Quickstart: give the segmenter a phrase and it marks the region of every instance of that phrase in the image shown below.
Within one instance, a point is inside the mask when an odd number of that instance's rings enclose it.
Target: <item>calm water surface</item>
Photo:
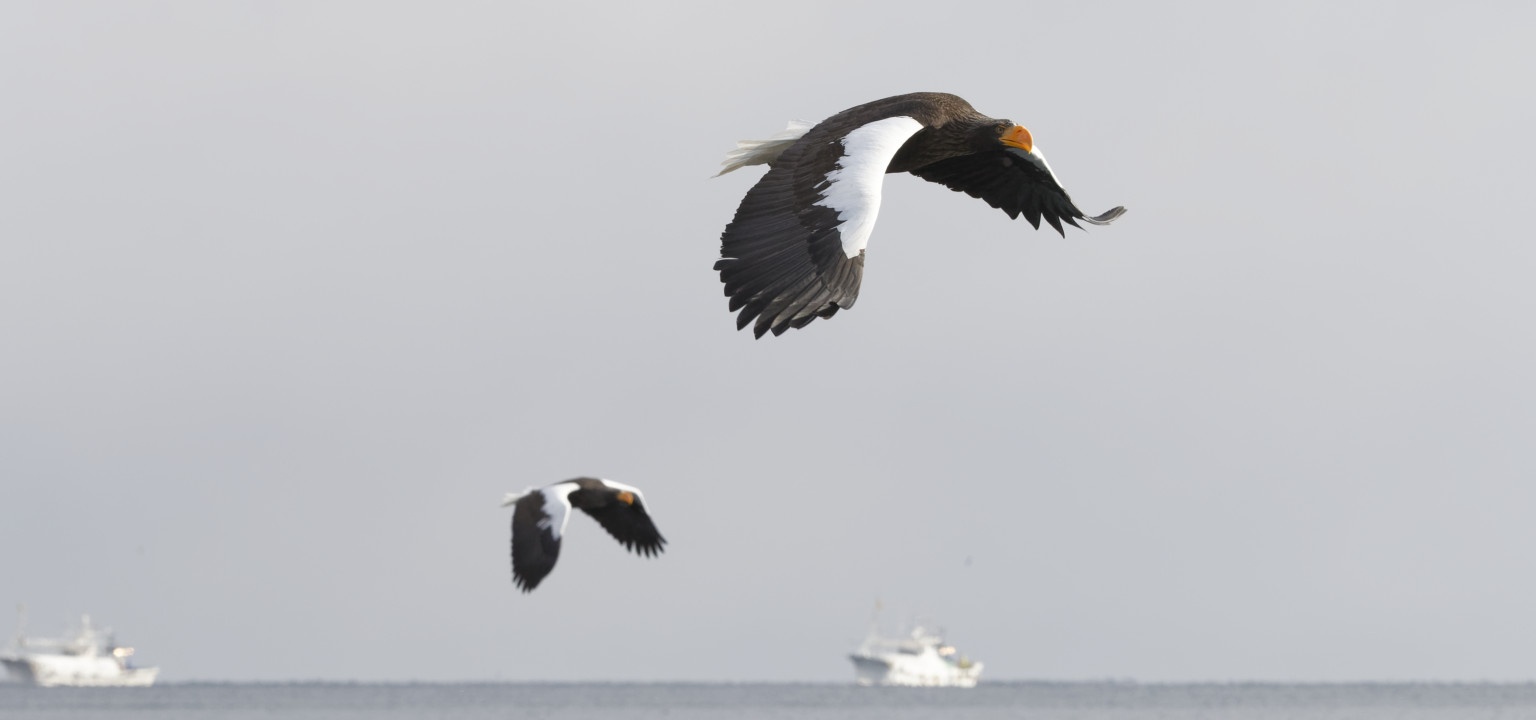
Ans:
[[[1318,685],[1236,684],[1146,685],[1126,683],[987,683],[973,690],[871,688],[818,684],[254,684],[169,684],[147,689],[45,689],[0,684],[0,718],[67,720],[108,718],[236,720],[250,718],[374,718],[384,720],[415,718],[547,718],[552,720],[769,718],[844,719],[1026,718],[1036,720],[1321,720],[1463,720],[1536,718],[1536,684],[1352,684]]]

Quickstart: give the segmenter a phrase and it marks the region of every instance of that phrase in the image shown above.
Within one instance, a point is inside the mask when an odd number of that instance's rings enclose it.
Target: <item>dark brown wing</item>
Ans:
[[[721,259],[713,266],[720,274],[731,312],[740,310],[736,324],[739,330],[756,321],[753,331],[757,338],[770,331],[777,336],[791,328],[800,328],[818,317],[829,318],[840,309],[851,307],[857,298],[864,264],[863,253],[849,259],[843,252],[837,211],[817,204],[827,174],[834,170],[840,157],[837,146],[824,147],[828,130],[818,126],[795,146],[781,155],[767,174],[747,193],[721,238]]]
[[[563,517],[553,517],[569,510],[562,508],[546,508],[547,496],[542,492],[531,492],[517,501],[514,509],[511,526],[511,552],[514,583],[524,592],[532,591],[552,570],[559,555],[561,541],[558,535],[561,529]]]
[[[1081,219],[1094,224],[1107,224],[1125,212],[1124,207],[1116,207],[1098,216],[1089,217],[1077,208],[1041,158],[1017,148],[1005,147],[998,150],[959,156],[938,161],[910,171],[914,175],[984,200],[1015,218],[1022,214],[1037,230],[1042,218],[1064,236],[1063,222],[1080,228],[1075,220]]]
[[[637,497],[631,505],[614,499],[601,503],[585,503],[573,496],[573,503],[595,519],[604,529],[627,549],[647,557],[654,556],[662,552],[665,541],[644,508],[643,501]]]

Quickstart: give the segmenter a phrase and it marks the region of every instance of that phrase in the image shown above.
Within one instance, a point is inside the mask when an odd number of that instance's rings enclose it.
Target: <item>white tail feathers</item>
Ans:
[[[736,149],[730,151],[722,162],[725,167],[715,177],[745,166],[771,163],[810,130],[815,125],[801,121],[790,121],[785,130],[765,140],[750,140],[738,141]]]
[[[506,493],[500,506],[505,507],[513,505],[522,498],[530,494],[539,490],[539,488],[534,487],[530,487],[519,493]]]

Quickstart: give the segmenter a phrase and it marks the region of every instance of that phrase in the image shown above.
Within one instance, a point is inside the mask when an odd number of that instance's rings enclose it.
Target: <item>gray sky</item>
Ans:
[[[81,611],[112,625],[169,679],[494,679],[851,680],[846,658],[880,597],[890,626],[914,614],[936,618],[993,679],[1130,677],[1145,680],[1529,679],[1536,676],[1535,382],[1536,246],[1523,226],[1532,195],[1536,8],[1520,3],[1066,4],[854,4],[184,3],[11,3],[0,9],[0,478],[0,600],[28,603],[34,632],[55,632]],[[1083,210],[1131,209],[1115,226],[1058,237],[914,176],[890,176],[857,308],[775,339],[736,332],[712,266],[722,229],[760,169],[709,179],[733,144],[891,94],[945,90],[1028,127]],[[586,473],[642,486],[669,547],[656,561],[629,556],[586,517],[573,518],[559,568],[528,597],[511,586],[502,493]]]

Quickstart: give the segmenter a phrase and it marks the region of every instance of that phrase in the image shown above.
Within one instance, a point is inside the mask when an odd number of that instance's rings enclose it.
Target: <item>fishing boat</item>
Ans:
[[[61,638],[28,638],[23,631],[19,631],[12,651],[0,659],[13,680],[44,687],[66,686],[73,687],[149,687],[155,680],[160,668],[139,668],[132,664],[133,648],[117,644],[111,629],[97,629],[92,623],[89,615],[83,615],[78,629]]]
[[[849,656],[855,667],[857,684],[863,686],[905,686],[974,688],[984,665],[960,654],[954,646],[945,642],[943,635],[920,625],[914,627],[906,637],[888,637],[880,635],[878,628],[872,625],[871,631],[859,648]]]

